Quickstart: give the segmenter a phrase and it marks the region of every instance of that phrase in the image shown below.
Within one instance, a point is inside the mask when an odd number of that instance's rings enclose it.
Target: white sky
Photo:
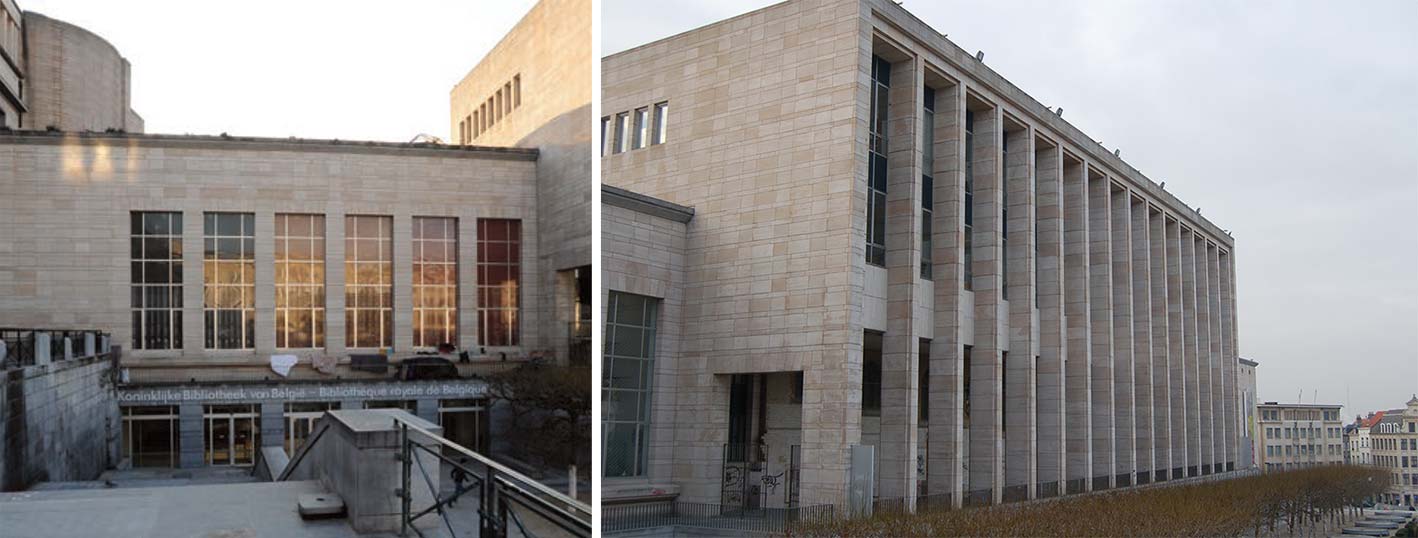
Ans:
[[[132,64],[133,108],[145,119],[147,132],[322,138],[407,142],[420,132],[449,138],[449,91],[534,4],[534,0],[407,0],[398,2],[357,0],[244,0],[239,2],[204,0],[17,0],[22,10],[34,11],[86,28],[111,42]]]
[[[906,0],[905,7],[966,50],[985,50],[987,64],[1046,105],[1064,107],[1066,119],[1122,156],[1221,227],[1233,231],[1237,244],[1240,355],[1257,361],[1260,399],[1294,402],[1301,390],[1305,401],[1346,404],[1345,414],[1401,407],[1418,387],[1418,145],[1418,2],[1399,0],[1361,2],[1172,0],[1140,2]],[[663,0],[648,10],[642,0],[603,0],[603,54],[612,53],[775,3],[762,0]]]

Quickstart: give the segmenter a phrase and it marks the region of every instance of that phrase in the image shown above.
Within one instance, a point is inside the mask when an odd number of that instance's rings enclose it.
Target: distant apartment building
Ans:
[[[1391,413],[1395,411],[1380,411],[1371,413],[1363,417],[1357,417],[1354,423],[1346,426],[1346,437],[1345,441],[1348,452],[1346,462],[1358,465],[1368,465],[1373,464],[1372,440],[1371,433],[1373,426],[1379,422],[1387,413]]]
[[[1090,137],[899,5],[885,0],[791,0],[605,57],[602,63],[602,144],[604,283],[606,341],[602,465],[605,502],[662,495],[730,506],[843,505],[849,490],[870,483],[877,498],[957,505],[1008,502],[1228,472],[1244,464],[1236,339],[1234,240],[1225,231]]]
[[[1392,474],[1390,488],[1380,501],[1385,504],[1403,507],[1411,510],[1418,505],[1418,395],[1407,401],[1405,408],[1387,412],[1370,427],[1370,437],[1373,465]]]
[[[1258,406],[1260,437],[1264,449],[1260,454],[1261,468],[1267,472],[1288,470],[1321,465],[1344,463],[1343,423],[1341,417],[1341,406],[1316,404],[1280,404],[1276,402],[1266,402]]]

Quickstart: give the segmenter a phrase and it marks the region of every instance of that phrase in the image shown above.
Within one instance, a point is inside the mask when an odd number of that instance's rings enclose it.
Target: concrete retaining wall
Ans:
[[[112,362],[104,356],[71,360],[5,371],[0,386],[0,491],[22,491],[41,481],[92,480],[117,460],[121,426],[115,390],[110,377]]]

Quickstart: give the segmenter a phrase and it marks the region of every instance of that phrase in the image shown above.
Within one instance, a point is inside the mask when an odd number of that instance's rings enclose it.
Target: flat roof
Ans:
[[[535,148],[451,145],[427,143],[407,143],[330,139],[254,137],[232,136],[228,135],[156,134],[118,132],[15,130],[0,129],[0,144],[35,145],[61,145],[70,144],[89,145],[118,144],[136,147],[257,151],[279,151],[313,153],[344,153],[456,158],[536,161],[539,153]]]

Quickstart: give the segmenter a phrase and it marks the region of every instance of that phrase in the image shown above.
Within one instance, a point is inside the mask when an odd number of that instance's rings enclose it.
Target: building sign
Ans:
[[[264,401],[329,401],[352,400],[391,400],[461,398],[481,398],[486,396],[487,388],[483,381],[445,381],[407,382],[395,383],[331,383],[313,384],[150,387],[124,387],[119,389],[120,404],[149,405],[175,405],[183,403],[210,403],[217,402],[250,403]]]

